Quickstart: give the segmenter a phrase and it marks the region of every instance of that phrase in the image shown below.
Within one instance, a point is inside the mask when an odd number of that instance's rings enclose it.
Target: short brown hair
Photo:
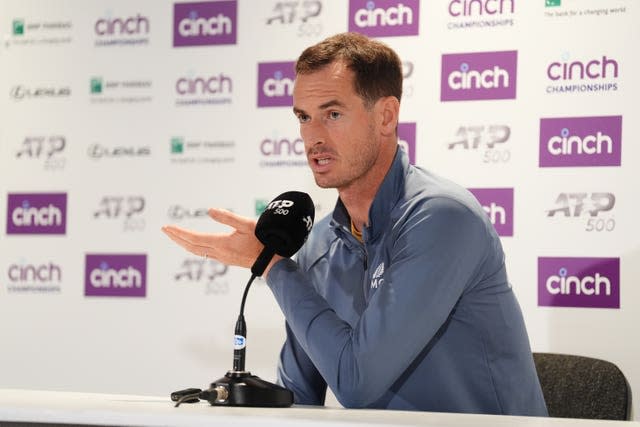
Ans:
[[[304,50],[296,62],[295,67],[296,74],[311,74],[336,61],[344,61],[349,69],[354,72],[354,88],[357,94],[362,98],[367,106],[373,105],[378,99],[388,96],[394,96],[400,101],[402,94],[402,67],[400,59],[394,50],[385,44],[357,33],[348,32],[332,36]]]

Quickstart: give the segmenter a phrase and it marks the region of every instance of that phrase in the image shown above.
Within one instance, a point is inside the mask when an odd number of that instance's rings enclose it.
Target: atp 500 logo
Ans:
[[[511,155],[511,151],[503,145],[509,140],[511,133],[511,128],[506,125],[470,125],[458,127],[452,142],[447,143],[447,149],[453,151],[473,152],[482,153],[482,163],[506,163],[510,161]]]
[[[124,231],[140,231],[144,230],[146,224],[145,219],[140,216],[144,210],[146,202],[144,196],[104,196],[99,203],[99,208],[93,214],[94,219],[122,220]]]
[[[294,205],[294,201],[284,200],[274,200],[267,206],[266,210],[273,210],[273,214],[284,215],[288,215],[290,211],[288,208],[290,208]]]
[[[318,19],[322,12],[323,4],[321,0],[305,0],[303,1],[277,1],[274,5],[273,12],[266,20],[266,26],[278,25],[283,26],[297,26],[297,37],[310,36],[318,36],[322,33],[323,25]]]
[[[592,232],[609,232],[615,229],[616,223],[612,213],[616,200],[614,193],[604,192],[563,192],[558,195],[555,203],[555,207],[547,211],[547,217],[551,218],[556,217],[572,219],[581,218],[587,216],[585,227],[585,231]]]
[[[212,259],[194,258],[192,257],[184,259],[178,271],[174,276],[175,282],[184,283],[205,283],[205,294],[223,295],[228,293],[230,288],[228,280],[225,279],[229,268],[224,264]]]
[[[43,160],[45,170],[60,170],[64,169],[66,162],[66,158],[62,156],[66,145],[66,138],[61,135],[56,135],[42,136],[26,136],[23,141],[21,147],[17,152],[15,158],[21,159]]]

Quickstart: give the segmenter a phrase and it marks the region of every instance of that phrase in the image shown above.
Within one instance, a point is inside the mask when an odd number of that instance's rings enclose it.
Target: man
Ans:
[[[263,274],[286,318],[287,338],[281,353],[278,374],[279,382],[294,392],[296,404],[323,405],[327,384],[345,407],[528,415],[547,416],[520,309],[508,281],[500,241],[481,206],[465,189],[409,164],[407,155],[398,148],[396,132],[402,88],[401,62],[395,52],[385,45],[356,33],[335,35],[305,50],[297,61],[293,111],[298,119],[311,171],[318,186],[337,188],[339,197],[333,213],[316,224],[296,261],[276,256]],[[195,254],[213,257],[227,264],[250,267],[263,247],[254,236],[255,221],[213,208],[209,216],[235,229],[228,235],[198,234],[175,227],[163,229],[175,241]]]

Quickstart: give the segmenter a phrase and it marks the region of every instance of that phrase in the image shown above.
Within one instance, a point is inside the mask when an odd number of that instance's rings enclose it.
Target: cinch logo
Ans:
[[[300,138],[283,138],[278,136],[270,137],[262,140],[259,146],[261,157],[259,164],[262,167],[304,167],[308,165],[305,153],[304,141]]]
[[[237,32],[237,0],[216,1],[174,4],[174,24],[173,47],[236,44]]]
[[[349,5],[349,31],[356,32],[372,37],[399,36],[419,35],[419,0],[402,0],[398,1],[390,0],[350,0]]]
[[[441,79],[441,101],[485,100],[492,99],[516,99],[517,51],[502,51],[498,52],[489,52],[454,54],[442,54]]]
[[[8,197],[7,219],[6,234],[66,234],[67,193],[10,193]]]
[[[621,152],[622,116],[601,116],[595,117],[543,118],[540,123],[539,167],[592,166],[621,166]]]
[[[470,188],[469,190],[477,199],[487,214],[496,231],[499,236],[513,236],[514,218],[514,188]]]
[[[175,86],[176,92],[180,95],[205,95],[225,93],[230,94],[232,93],[232,78],[221,73],[216,76],[189,78],[191,77],[182,77],[177,80]]]
[[[114,18],[108,17],[98,19],[95,24],[94,27],[95,34],[99,36],[110,36],[129,35],[148,34],[150,29],[149,19],[138,13],[137,15],[125,18]]]
[[[620,258],[574,258],[570,257],[562,258],[540,257],[538,261],[538,306],[577,307],[620,308]]]
[[[85,263],[85,296],[109,296],[142,297],[146,297],[146,278],[147,256],[143,254],[86,254]]]
[[[463,17],[484,16],[488,15],[492,16],[506,14],[513,14],[515,11],[515,0],[451,0],[448,7],[449,15],[453,17]]]
[[[560,80],[564,81],[571,80],[588,80],[610,78],[617,78],[619,66],[617,61],[604,55],[600,58],[590,60],[585,62],[581,61],[574,61],[570,62],[566,60],[550,63],[547,68],[547,77],[551,80],[556,81]]]
[[[304,142],[300,137],[290,140],[286,138],[274,138],[276,139],[267,138],[262,141],[260,145],[260,152],[265,156],[303,156],[305,153]]]
[[[42,284],[51,283],[60,283],[62,280],[62,270],[60,266],[53,263],[53,262],[38,265],[30,264],[19,264],[15,263],[10,265],[8,271],[8,277],[11,282],[15,284],[31,284],[38,283]]]
[[[293,106],[293,100],[292,96],[295,77],[294,62],[272,62],[268,63],[258,63],[258,107]]]
[[[398,144],[407,154],[409,158],[411,164],[415,164],[416,160],[416,123],[399,123],[397,133],[398,131]]]

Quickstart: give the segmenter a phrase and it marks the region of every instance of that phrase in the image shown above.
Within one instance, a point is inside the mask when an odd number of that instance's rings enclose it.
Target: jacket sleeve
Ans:
[[[286,326],[286,340],[281,351],[278,369],[278,382],[293,392],[296,404],[311,405],[324,405],[327,384],[326,383],[296,339],[288,324]]]
[[[373,403],[384,394],[432,339],[449,316],[463,292],[473,282],[488,251],[490,238],[484,221],[462,204],[444,197],[427,200],[424,206],[390,232],[395,236],[390,255],[390,265],[385,266],[384,281],[372,297],[357,324],[353,327],[338,317],[324,298],[316,292],[310,280],[293,260],[283,259],[273,266],[268,275],[267,281],[298,343],[326,381],[340,403],[346,407],[365,407]]]

